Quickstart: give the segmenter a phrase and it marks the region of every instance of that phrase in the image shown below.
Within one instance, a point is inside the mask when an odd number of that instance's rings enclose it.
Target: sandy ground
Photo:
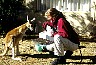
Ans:
[[[52,56],[48,54],[50,53],[48,52],[37,52],[34,47],[34,46],[36,43],[37,42],[41,43],[44,42],[45,42],[45,41],[41,39],[42,40],[34,39],[25,39],[27,40],[20,41],[19,47],[20,51],[19,49],[20,53],[20,56],[16,56],[22,58],[22,61],[12,60],[11,57],[11,51],[10,49],[7,55],[7,56],[0,57],[0,65],[51,65],[51,62],[55,59],[57,59]],[[95,54],[96,56],[96,46],[95,42],[82,42],[81,41],[80,46],[84,46],[87,48],[76,49],[78,50],[74,51],[73,55],[72,55],[74,59],[66,59],[66,62],[70,64],[65,64],[68,65],[89,65],[87,64],[92,65],[90,64],[95,65],[95,63],[94,63],[96,59]],[[3,37],[2,39],[1,37],[0,42],[0,53],[1,53],[3,49],[4,51],[4,44],[2,44]],[[80,50],[81,50],[82,56],[81,58]],[[82,57],[82,61],[81,59]],[[65,65],[64,63],[63,65]]]

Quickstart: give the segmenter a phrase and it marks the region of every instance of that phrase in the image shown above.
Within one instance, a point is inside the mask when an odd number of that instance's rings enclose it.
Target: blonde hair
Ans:
[[[52,8],[48,9],[45,13],[45,17],[51,16],[54,17],[58,17],[56,16],[60,13],[59,12],[58,10],[54,8]]]

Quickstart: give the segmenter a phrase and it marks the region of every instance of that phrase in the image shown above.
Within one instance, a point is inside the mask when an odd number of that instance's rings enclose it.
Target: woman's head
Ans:
[[[45,17],[49,20],[53,18],[56,18],[59,13],[59,11],[58,10],[54,8],[52,8],[48,9],[45,13]]]

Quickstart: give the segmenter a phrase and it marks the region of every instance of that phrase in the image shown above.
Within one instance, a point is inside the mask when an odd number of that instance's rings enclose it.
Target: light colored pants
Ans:
[[[54,55],[60,56],[64,56],[65,54],[64,50],[65,51],[69,50],[72,51],[73,51],[77,49],[78,49],[78,44],[76,44],[72,42],[66,38],[64,38],[61,36],[57,34],[57,35],[54,36],[54,43],[51,44],[46,46],[47,50],[54,51]]]

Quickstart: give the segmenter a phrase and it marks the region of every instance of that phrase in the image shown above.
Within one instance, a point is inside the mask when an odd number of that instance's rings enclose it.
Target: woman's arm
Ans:
[[[67,38],[68,37],[67,28],[65,24],[65,20],[62,18],[61,17],[58,21],[57,26],[57,34],[61,35],[63,37]]]

